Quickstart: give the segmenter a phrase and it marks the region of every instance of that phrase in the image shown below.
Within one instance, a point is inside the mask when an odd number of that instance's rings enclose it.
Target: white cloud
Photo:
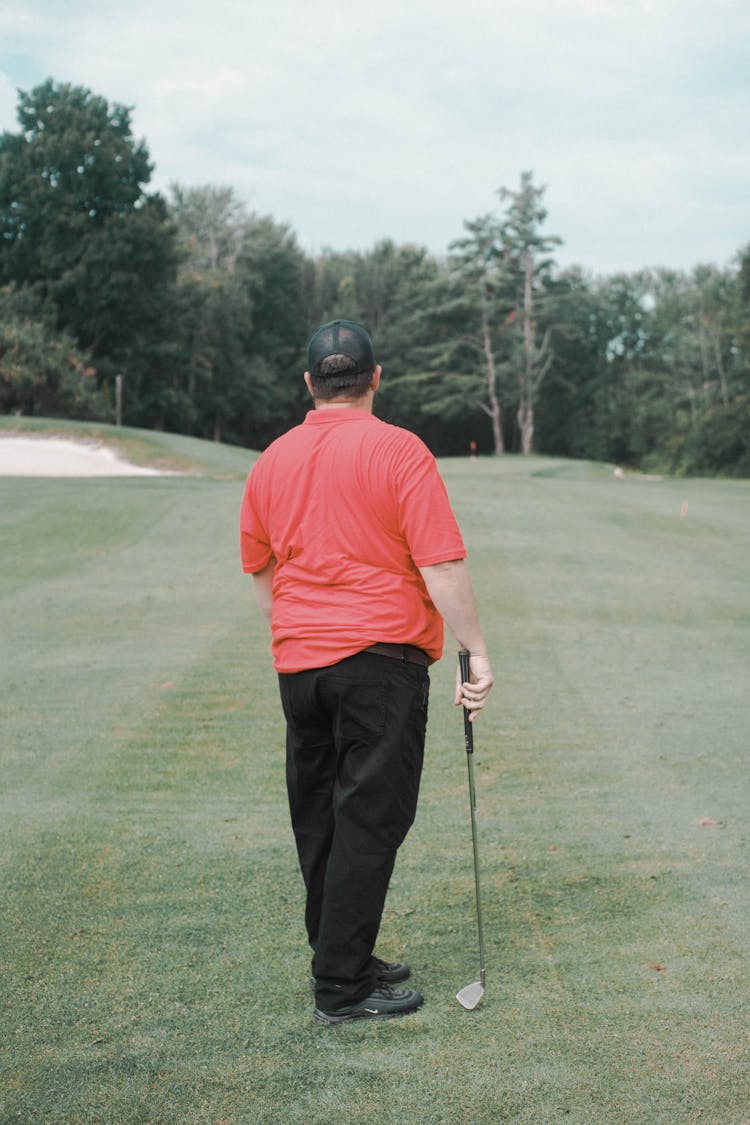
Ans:
[[[16,87],[6,75],[0,72],[0,123],[12,131],[15,124],[15,112],[17,101],[17,94]]]
[[[187,3],[169,0],[64,4],[31,0],[0,10],[0,40],[8,53],[0,86],[0,127],[15,129],[14,87],[30,74],[83,84],[113,100],[133,106],[134,133],[145,137],[156,168],[154,185],[164,190],[170,182],[232,184],[253,207],[290,223],[306,247],[368,245],[381,236],[424,242],[438,252],[461,233],[463,220],[496,208],[495,188],[514,185],[525,168],[548,186],[549,229],[567,242],[560,256],[601,271],[659,262],[683,267],[711,256],[725,262],[750,235],[750,159],[746,146],[750,5],[733,0],[580,0],[413,0],[409,5],[383,0],[375,7],[358,0]]]

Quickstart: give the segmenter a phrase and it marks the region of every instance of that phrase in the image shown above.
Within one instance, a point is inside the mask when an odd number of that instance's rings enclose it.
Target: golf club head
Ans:
[[[484,985],[479,980],[464,987],[456,994],[456,998],[463,1007],[468,1010],[474,1010],[480,1003],[485,993]]]

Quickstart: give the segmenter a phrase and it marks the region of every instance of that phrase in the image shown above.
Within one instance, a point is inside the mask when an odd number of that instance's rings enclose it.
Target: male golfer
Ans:
[[[471,681],[457,686],[455,700],[476,716],[492,687],[492,673],[477,615],[461,535],[431,453],[413,433],[378,420],[372,405],[381,375],[368,333],[359,324],[339,319],[319,327],[310,340],[305,381],[315,403],[303,423],[276,440],[259,458],[248,477],[241,512],[242,568],[253,575],[258,603],[271,624],[273,655],[287,727],[287,782],[292,824],[306,890],[306,927],[312,951],[316,1018],[327,1024],[407,1014],[423,1004],[421,993],[397,985],[411,975],[407,964],[376,959],[374,949],[396,853],[414,820],[423,758],[429,684],[428,667],[442,654],[443,618],[470,657]]]

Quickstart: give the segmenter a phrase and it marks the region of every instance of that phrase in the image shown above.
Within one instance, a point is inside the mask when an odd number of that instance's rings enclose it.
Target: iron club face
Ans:
[[[464,987],[456,994],[456,998],[463,1008],[470,1010],[474,1010],[479,1004],[483,998],[485,993],[484,985],[478,981]]]

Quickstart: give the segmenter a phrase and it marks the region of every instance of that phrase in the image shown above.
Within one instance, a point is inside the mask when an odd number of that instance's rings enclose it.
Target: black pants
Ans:
[[[427,668],[363,651],[330,667],[279,676],[281,697],[287,724],[287,783],[291,816],[300,865],[307,892],[306,927],[312,949],[317,1005],[329,1011],[362,1001],[371,990],[374,978],[372,956],[396,854],[415,817],[423,759],[429,687]]]

